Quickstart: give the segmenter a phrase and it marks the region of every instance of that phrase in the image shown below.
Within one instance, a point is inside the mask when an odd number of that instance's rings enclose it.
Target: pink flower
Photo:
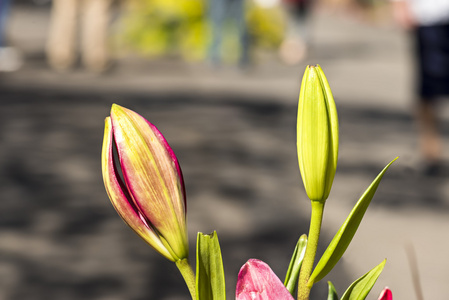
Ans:
[[[165,139],[155,126],[138,114],[121,106],[114,104],[111,110],[111,115],[105,121],[105,130],[102,153],[102,171],[106,190],[115,209],[125,222],[145,241],[166,258],[174,262],[188,257],[185,191],[181,171],[176,157]],[[118,155],[118,160],[114,154],[114,147]]]
[[[254,259],[250,259],[247,263],[244,264],[239,273],[236,291],[236,300],[292,300],[294,299],[284,285],[267,264],[262,261]]]
[[[393,300],[393,298],[391,290],[387,287],[382,291],[382,292],[379,297],[378,300]]]

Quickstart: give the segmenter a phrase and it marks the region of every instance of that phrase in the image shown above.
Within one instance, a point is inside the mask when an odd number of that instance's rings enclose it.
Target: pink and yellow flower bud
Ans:
[[[262,261],[255,259],[250,259],[241,269],[238,275],[238,279],[236,291],[236,300],[292,300],[294,299],[285,286],[267,264]]]
[[[115,209],[125,222],[145,241],[166,258],[172,261],[177,261],[188,257],[188,246],[186,220],[186,211],[185,192],[181,170],[175,155],[165,139],[155,126],[138,114],[121,106],[114,104],[111,110],[111,116],[106,118],[102,155],[102,170],[105,187],[109,197]],[[118,154],[118,159],[114,157],[115,149]]]
[[[299,166],[302,178],[308,197],[313,201],[317,201],[324,202],[328,197],[330,192],[337,166],[338,148],[338,118],[335,103],[327,80],[320,66],[307,66],[302,81],[298,105],[297,128],[297,149]]]

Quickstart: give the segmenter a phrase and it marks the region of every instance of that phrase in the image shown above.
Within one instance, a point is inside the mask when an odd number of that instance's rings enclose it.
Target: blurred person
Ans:
[[[428,175],[436,175],[439,171],[441,164],[442,143],[438,128],[438,116],[437,99],[441,97],[449,96],[449,0],[392,0],[393,8],[393,14],[397,22],[404,28],[411,31],[416,39],[417,79],[417,90],[418,102],[416,116],[420,126],[420,146],[425,165],[423,171]]]
[[[7,45],[6,40],[6,30],[7,22],[10,10],[11,0],[0,0],[0,72],[7,72],[14,71],[18,70],[21,66],[22,60],[20,52],[16,49],[12,47]]]
[[[309,32],[307,23],[312,0],[284,0],[284,6],[286,10],[286,14],[288,19],[286,36],[279,49],[279,54],[282,60],[286,63],[292,65],[299,63],[300,61],[304,59],[307,53],[307,48],[309,40]]]
[[[5,32],[7,19],[9,12],[10,0],[0,0],[0,46],[3,47],[4,47],[5,43]]]
[[[220,65],[222,61],[222,52],[223,36],[226,26],[225,27],[227,21],[232,21],[236,27],[240,47],[239,60],[239,66],[244,67],[248,66],[250,62],[249,55],[249,36],[245,16],[245,0],[209,0],[209,15],[212,31],[212,39],[209,51],[210,60],[213,65],[216,66]]]
[[[78,15],[79,13],[80,27],[80,46],[82,62],[87,69],[94,72],[102,72],[106,70],[109,65],[109,56],[107,42],[109,19],[109,10],[112,0],[53,0],[49,33],[47,47],[47,54],[49,63],[52,68],[59,71],[64,71],[70,69],[75,63],[77,59]]]

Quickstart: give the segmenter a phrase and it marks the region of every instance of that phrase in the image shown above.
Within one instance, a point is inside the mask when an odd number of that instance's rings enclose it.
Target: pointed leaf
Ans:
[[[307,284],[311,286],[326,276],[340,259],[346,250],[355,234],[368,207],[378,187],[380,182],[386,171],[397,158],[395,158],[382,170],[358,201],[345,221],[336,234],[323,255],[314,270]]]
[[[338,300],[338,296],[334,286],[332,283],[333,282],[328,281],[328,299],[326,300]]]
[[[226,300],[225,283],[225,279],[222,258],[218,237],[215,231],[210,235],[205,235],[198,232],[197,243],[196,287],[196,300]]]
[[[342,300],[364,300],[374,285],[382,271],[385,265],[386,261],[385,260],[370,271],[358,279],[353,283],[351,285],[345,292],[341,299]]]
[[[293,296],[295,291],[298,280],[300,270],[305,253],[306,248],[307,244],[307,235],[303,234],[299,239],[297,243],[289,265],[287,273],[284,282],[285,286]]]

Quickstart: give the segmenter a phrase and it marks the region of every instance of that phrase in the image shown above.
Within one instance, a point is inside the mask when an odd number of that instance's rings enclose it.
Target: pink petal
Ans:
[[[254,259],[250,259],[241,269],[239,273],[236,291],[236,300],[293,300],[292,296],[280,280],[267,264],[262,261]]]
[[[151,123],[145,119],[145,120],[161,143],[165,148],[172,160],[176,168],[178,174],[178,178],[180,182],[182,190],[182,193],[184,201],[184,213],[186,213],[186,207],[187,209],[186,200],[186,195],[183,177],[181,169],[179,163],[175,154],[171,147],[169,145],[165,138],[159,130]]]
[[[393,300],[393,298],[391,290],[387,287],[385,288],[384,289],[380,295],[378,300]]]

